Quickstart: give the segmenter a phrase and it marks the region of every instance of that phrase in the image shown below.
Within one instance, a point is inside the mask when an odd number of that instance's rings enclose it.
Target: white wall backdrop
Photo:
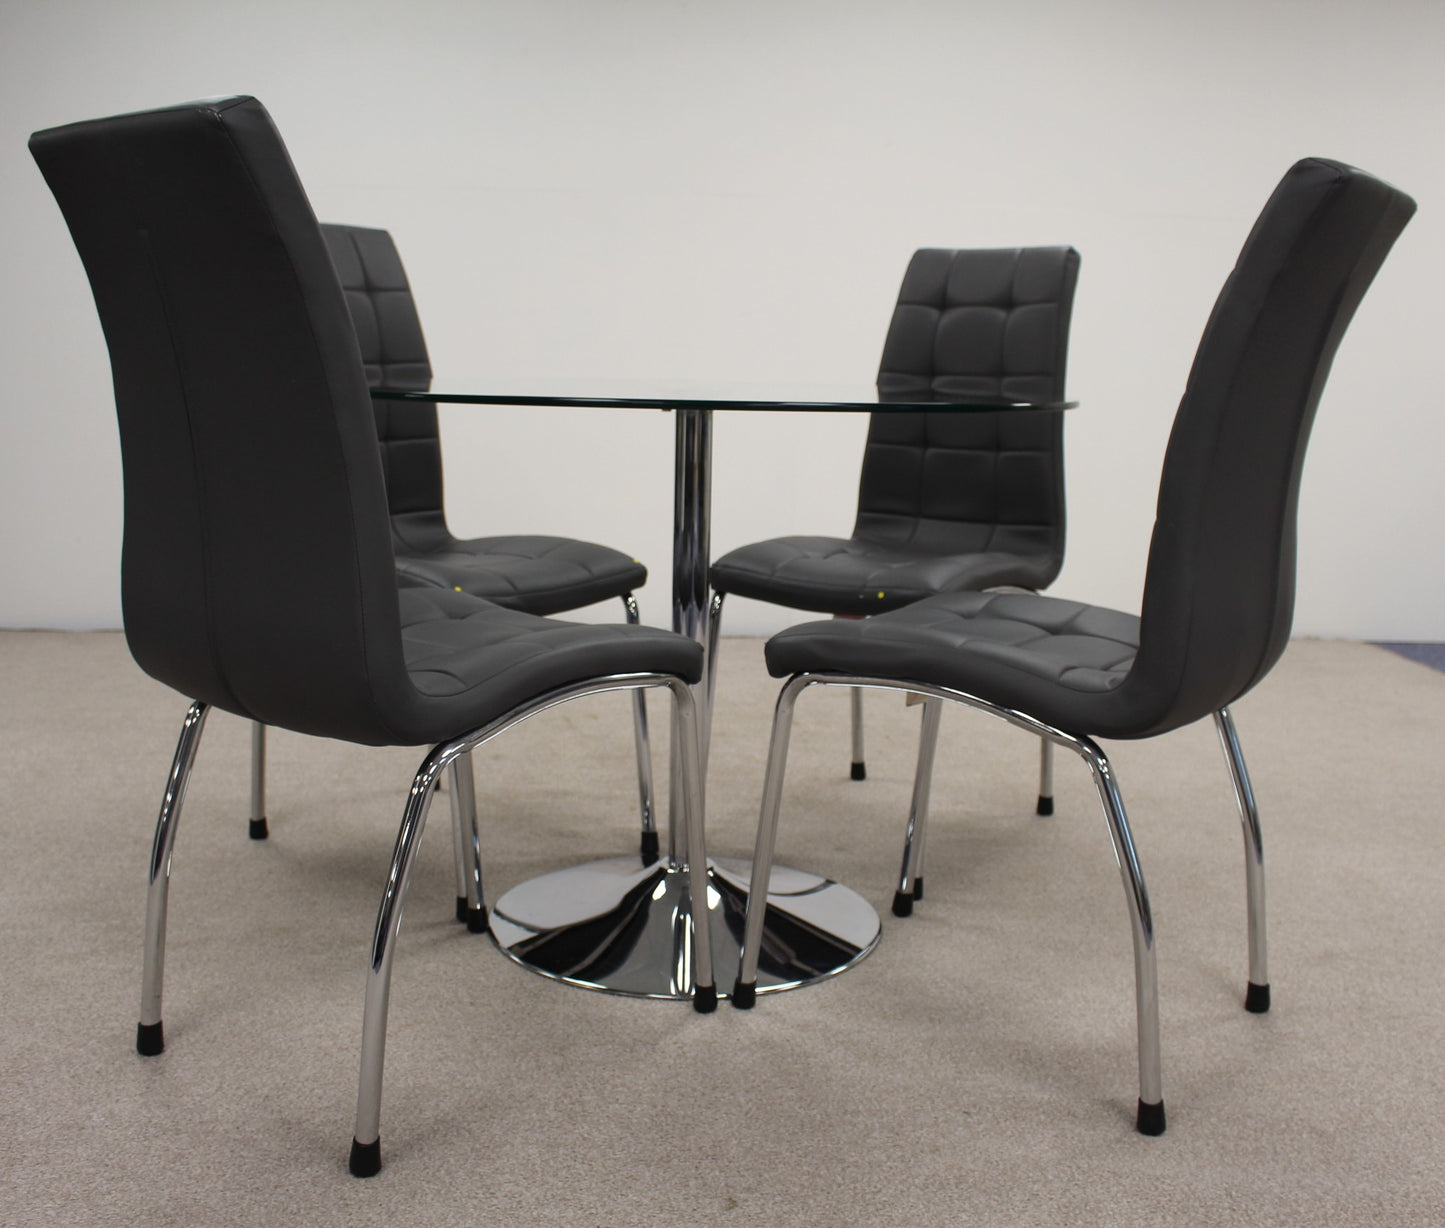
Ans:
[[[1130,609],[1138,600],[1163,444],[1207,312],[1260,205],[1291,161],[1315,153],[1356,163],[1410,190],[1422,205],[1345,338],[1320,414],[1303,493],[1297,633],[1368,638],[1445,639],[1438,358],[1445,277],[1445,95],[1440,74],[1445,8],[1438,0],[1218,0],[1214,3],[924,0],[256,0],[226,7],[183,0],[60,0],[0,8],[1,353],[5,384],[0,491],[0,626],[117,627],[121,484],[107,358],[82,268],[24,141],[38,127],[205,96],[252,92],[272,111],[321,219],[388,227],[403,253],[439,372],[871,379],[902,270],[914,247],[1072,243],[1083,253],[1070,360],[1069,551],[1057,592]],[[449,519],[460,534],[530,530],[585,536],[630,550],[653,567],[643,618],[667,622],[672,422],[659,412],[482,408],[443,410]],[[782,532],[848,532],[864,423],[858,416],[717,415],[713,552]],[[763,633],[797,616],[740,600],[730,609],[729,632]]]

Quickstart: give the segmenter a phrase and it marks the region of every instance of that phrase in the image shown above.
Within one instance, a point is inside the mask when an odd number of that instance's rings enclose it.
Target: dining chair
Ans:
[[[712,565],[708,636],[710,698],[724,598],[730,594],[850,620],[893,610],[935,593],[1008,586],[1042,590],[1056,578],[1062,566],[1065,540],[1063,412],[940,414],[879,412],[871,414],[861,471],[856,521],[850,537],[790,536],[744,545],[725,554]],[[880,393],[980,394],[1043,402],[1063,402],[1070,322],[1080,259],[1075,248],[1061,246],[994,249],[920,249],[907,267],[883,349],[877,383]],[[937,738],[942,705],[924,701],[912,817],[921,844],[928,803],[927,777]],[[865,780],[862,689],[851,691],[852,779]],[[1037,814],[1053,812],[1051,743],[1041,741]],[[906,916],[924,892],[921,872],[894,895],[894,914]]]
[[[545,535],[512,535],[457,539],[444,515],[442,455],[436,405],[376,400],[373,404],[399,578],[408,586],[438,587],[471,593],[507,607],[541,615],[558,614],[606,600],[621,599],[628,623],[640,621],[634,591],[647,581],[647,569],[635,558],[609,547],[577,539]],[[395,242],[386,230],[325,223],[320,228],[341,283],[357,337],[368,385],[423,390],[430,386],[431,366],[416,305]],[[632,699],[641,828],[641,854],[644,866],[659,860],[644,692],[636,691]],[[255,722],[252,728],[250,836],[264,840],[269,832],[265,803],[266,749],[265,726]],[[486,929],[486,913],[464,895],[460,880],[456,916],[478,932]]]
[[[764,893],[755,886],[769,881],[792,715],[798,695],[812,686],[864,686],[951,701],[988,713],[1079,754],[1089,767],[1106,816],[1126,895],[1134,949],[1140,1090],[1136,1126],[1145,1135],[1164,1131],[1154,927],[1145,883],[1113,767],[1095,739],[1148,739],[1212,715],[1228,764],[1244,831],[1249,964],[1246,1010],[1269,1009],[1263,852],[1258,811],[1229,706],[1262,680],[1286,648],[1293,613],[1297,497],[1307,438],[1336,348],[1368,285],[1416,207],[1407,195],[1352,167],[1313,157],[1291,167],[1263,209],[1208,319],[1165,452],[1141,611],[1136,615],[1035,594],[961,592],[935,596],[864,621],[813,622],[792,627],[769,639],[765,660],[772,675],[787,678],[776,706],[734,1005],[747,1008],[755,1001]]]
[[[678,861],[688,861],[694,898],[706,898],[697,713],[689,686],[702,679],[702,649],[686,637],[638,625],[569,625],[441,587],[399,587],[376,431],[355,330],[325,242],[281,139],[258,100],[238,96],[79,123],[35,133],[29,146],[63,212],[89,278],[110,353],[125,479],[122,596],[127,643],[142,670],[191,699],[160,807],[150,862],[138,1051],[151,1056],[165,1047],[161,1007],[170,863],[181,808],[204,723],[211,708],[302,733],[369,745],[430,746],[410,786],[373,933],[367,970],[357,1114],[349,1170],[360,1177],[377,1172],[383,1064],[391,971],[407,888],[435,783],[447,766],[518,722],[574,697],[660,686],[672,692],[686,816]],[[707,908],[693,909],[694,1007],[715,1008]],[[480,898],[482,873],[470,773],[464,775],[468,870]]]

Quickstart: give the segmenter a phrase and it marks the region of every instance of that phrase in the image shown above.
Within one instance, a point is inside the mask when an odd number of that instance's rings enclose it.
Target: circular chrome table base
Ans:
[[[694,985],[691,957],[691,903],[687,872],[662,861],[641,869],[636,858],[613,858],[560,870],[532,879],[503,894],[489,917],[491,938],[508,957],[539,974],[585,988],[629,996],[674,999],[690,998]],[[854,965],[872,950],[881,934],[877,912],[852,889],[816,875],[776,865],[772,871],[757,982],[757,993],[786,990],[832,976]],[[719,998],[730,995],[737,974],[751,868],[748,862],[710,858],[708,900],[715,979]]]

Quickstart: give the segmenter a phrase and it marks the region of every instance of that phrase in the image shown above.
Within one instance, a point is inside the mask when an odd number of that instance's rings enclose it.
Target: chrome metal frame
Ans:
[[[457,875],[458,920],[465,922],[470,932],[485,933],[488,927],[481,866],[473,763],[469,754],[460,754],[452,761],[449,768],[451,779],[450,803],[453,822],[454,850]]]
[[[266,727],[263,723],[253,721],[251,729],[251,772],[249,834],[252,839],[266,839],[269,833],[265,807],[266,753]]]
[[[1263,845],[1258,811],[1231,711],[1225,706],[1214,713],[1214,722],[1229,769],[1241,820],[1246,856],[1246,882],[1248,917],[1249,976],[1245,1006],[1253,1013],[1265,1013],[1270,1007],[1270,989],[1267,966],[1267,940]]]
[[[905,838],[905,844],[899,883],[892,907],[894,915],[904,917],[911,914],[914,901],[923,899],[922,863],[933,768],[942,709],[941,701],[925,698],[923,705],[917,764]],[[861,695],[861,690],[855,688],[852,694]]]
[[[870,677],[802,673],[793,677],[782,687],[775,711],[755,851],[738,978],[732,997],[735,1006],[746,1008],[754,1005],[766,893],[756,885],[769,883],[794,706],[801,692],[814,685],[856,687],[913,693],[929,701],[954,701],[995,716],[1081,755],[1089,767],[1105,812],[1129,910],[1134,951],[1139,1079],[1138,1129],[1147,1134],[1162,1134],[1165,1124],[1160,1056],[1157,974],[1154,929],[1147,891],[1122,800],[1108,759],[1092,739],[1068,734],[1028,715],[949,688]],[[929,704],[925,704],[924,722],[929,722]],[[905,878],[913,865],[905,862]]]
[[[466,863],[465,890],[469,907],[481,913],[483,902],[471,751],[526,719],[570,700],[611,691],[665,687],[673,693],[687,848],[693,852],[688,869],[692,898],[706,901],[708,885],[703,822],[698,710],[691,686],[674,676],[661,674],[611,675],[560,688],[519,707],[487,725],[433,748],[417,770],[407,799],[373,933],[365,996],[356,1125],[350,1160],[352,1174],[369,1177],[380,1168],[379,1126],[391,969],[407,890],[435,786],[445,769],[452,770],[458,852]],[[150,860],[138,1048],[146,1056],[163,1051],[162,1000],[169,876],[177,826],[209,705],[196,700],[186,714],[159,813]],[[714,1010],[717,1000],[707,906],[691,909],[693,1004],[700,1013]]]
[[[850,695],[850,724],[851,746],[850,777],[855,780],[866,780],[866,766],[864,736],[863,691],[855,688]]]
[[[196,700],[191,704],[184,720],[158,816],[149,867],[141,1001],[136,1049],[143,1055],[152,1056],[164,1050],[162,1003],[169,878],[176,832],[196,754],[209,710],[209,704]]]
[[[640,689],[633,692],[633,711],[634,739],[638,778],[639,805],[641,826],[640,853],[642,865],[650,865],[658,859],[659,847],[654,806],[654,789],[645,692]],[[621,599],[624,605],[626,621],[629,625],[638,625],[640,621],[639,606],[633,593],[627,592]]]

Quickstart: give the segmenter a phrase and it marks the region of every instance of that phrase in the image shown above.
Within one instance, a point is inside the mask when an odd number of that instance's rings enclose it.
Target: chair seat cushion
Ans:
[[[1057,559],[1000,552],[983,552],[940,555],[854,538],[788,536],[746,545],[724,555],[712,566],[711,579],[715,590],[794,608],[838,615],[870,615],[900,608],[934,594],[1006,585],[1033,588],[1045,586],[1057,571]]]
[[[1131,737],[1118,693],[1132,667],[1138,646],[1139,618],[1118,611],[1035,594],[963,592],[930,597],[899,610],[864,620],[811,622],[790,628],[773,637],[766,646],[766,666],[778,678],[801,672],[840,673],[902,681],[919,680],[968,693],[1004,707],[1018,709],[1068,732]]]
[[[632,673],[669,673],[695,684],[702,678],[702,646],[684,636],[656,628],[621,624],[577,624],[516,611],[450,589],[403,587],[398,592],[405,664],[418,699],[412,713],[416,727],[397,739],[406,742],[442,741],[462,729],[478,727],[555,688],[601,676]]]
[[[401,541],[395,542],[397,570],[405,585],[455,589],[515,610],[541,615],[576,609],[604,600],[619,598],[644,585],[648,572],[640,562],[613,548],[569,538],[534,535],[519,535],[464,539],[453,538],[434,549],[420,550]]]

